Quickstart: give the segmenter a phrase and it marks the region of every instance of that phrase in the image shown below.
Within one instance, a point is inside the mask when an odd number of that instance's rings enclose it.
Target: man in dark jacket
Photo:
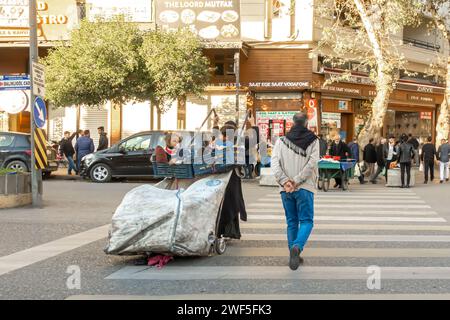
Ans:
[[[348,146],[350,150],[351,156],[352,159],[356,160],[357,163],[359,163],[359,156],[360,150],[357,138],[355,137],[352,142],[349,143]]]
[[[428,175],[430,172],[430,181],[434,181],[434,166],[436,155],[436,150],[435,146],[432,142],[432,138],[431,136],[427,138],[427,143],[423,145],[422,150],[421,157],[420,157],[423,164],[424,170],[424,183],[427,184],[428,182]]]
[[[340,136],[337,134],[334,138],[334,140],[330,148],[329,155],[331,156],[335,156],[340,157],[341,160],[344,160],[348,158],[351,152],[347,145],[342,141]],[[335,188],[340,187],[342,182],[340,178],[335,178]]]
[[[77,155],[77,160],[78,170],[80,170],[81,160],[83,157],[95,151],[95,149],[93,141],[90,137],[90,133],[89,129],[84,131],[84,136],[82,136],[78,139],[76,143],[75,148]]]
[[[370,181],[374,184],[376,184],[376,180],[381,173],[384,169],[386,165],[386,163],[385,156],[387,147],[386,145],[387,141],[385,138],[381,138],[380,143],[376,146],[377,169],[374,175]]]
[[[367,170],[366,169],[365,175],[371,182],[373,176],[375,172],[375,164],[377,161],[377,155],[376,150],[374,144],[373,145],[374,140],[372,137],[364,148],[363,153],[363,159],[366,164]]]
[[[68,162],[68,175],[71,175],[73,169],[78,175],[78,171],[76,166],[75,165],[73,157],[75,153],[75,150],[72,143],[73,138],[75,137],[77,133],[76,132],[71,135],[69,131],[65,131],[67,132],[64,132],[64,137],[59,143],[59,148],[60,154],[61,156],[65,156]]]
[[[401,184],[402,184],[401,188],[410,188],[411,168],[411,164],[413,159],[415,155],[414,148],[408,141],[408,136],[404,133],[401,138],[401,143],[398,149],[398,160],[400,164],[401,172]],[[407,182],[405,186],[405,171],[407,175]]]
[[[100,137],[99,138],[99,142],[97,150],[98,151],[104,150],[108,148],[108,140],[107,135],[104,130],[104,127],[102,126],[98,128],[98,133]]]

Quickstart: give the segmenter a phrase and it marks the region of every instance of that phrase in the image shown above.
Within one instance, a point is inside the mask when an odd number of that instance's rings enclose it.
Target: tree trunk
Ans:
[[[390,94],[392,93],[394,81],[393,69],[388,65],[383,53],[381,44],[375,28],[371,20],[366,11],[365,4],[360,0],[353,0],[357,9],[366,32],[377,64],[376,96],[372,104],[372,114],[364,127],[359,134],[358,141],[361,147],[364,147],[372,137],[378,141],[381,136],[381,131],[387,110]]]
[[[449,139],[449,125],[450,91],[450,57],[448,57],[446,75],[446,88],[443,101],[441,105],[437,121],[436,130],[436,141],[435,141],[437,148],[441,143],[441,139]]]
[[[364,147],[369,142],[370,138],[374,138],[377,143],[382,135],[382,128],[384,123],[384,119],[388,108],[389,99],[391,94],[393,90],[393,85],[394,79],[392,75],[387,74],[383,72],[380,72],[377,79],[376,84],[376,90],[377,94],[372,103],[372,112],[368,120],[358,136],[358,141],[361,147]]]
[[[157,130],[161,130],[161,111],[158,105],[157,107]]]

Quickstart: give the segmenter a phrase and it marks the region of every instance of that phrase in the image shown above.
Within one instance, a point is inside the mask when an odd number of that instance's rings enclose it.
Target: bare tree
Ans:
[[[317,9],[323,20],[323,31],[322,38],[315,52],[325,56],[325,60],[334,65],[340,65],[350,62],[358,61],[358,68],[363,68],[369,71],[369,76],[376,86],[376,95],[372,102],[372,106],[368,121],[360,132],[358,137],[360,144],[364,145],[372,138],[379,138],[388,106],[389,98],[394,89],[399,76],[399,70],[404,69],[406,62],[399,49],[403,44],[402,39],[397,34],[401,32],[404,26],[417,24],[419,15],[416,4],[408,0],[320,0]],[[332,77],[326,81],[325,85],[331,82],[344,81],[351,76],[351,70],[347,70],[340,75]]]

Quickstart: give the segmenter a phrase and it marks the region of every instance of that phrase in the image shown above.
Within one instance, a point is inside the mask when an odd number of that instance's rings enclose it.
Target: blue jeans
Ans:
[[[78,172],[76,165],[75,167],[75,163],[73,157],[74,156],[68,156],[66,157],[68,161],[68,174],[70,175],[73,169],[76,172]]]
[[[302,189],[292,193],[281,192],[281,196],[286,217],[287,227],[287,234],[289,249],[297,245],[299,249],[303,251],[304,247],[305,246],[313,228],[314,210],[314,195],[312,192]]]

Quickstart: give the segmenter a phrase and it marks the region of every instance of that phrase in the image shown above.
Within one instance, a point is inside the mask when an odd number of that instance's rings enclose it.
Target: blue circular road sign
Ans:
[[[47,112],[45,102],[39,97],[37,97],[34,104],[33,109],[34,121],[35,123],[38,128],[43,128],[45,124],[47,116]]]

